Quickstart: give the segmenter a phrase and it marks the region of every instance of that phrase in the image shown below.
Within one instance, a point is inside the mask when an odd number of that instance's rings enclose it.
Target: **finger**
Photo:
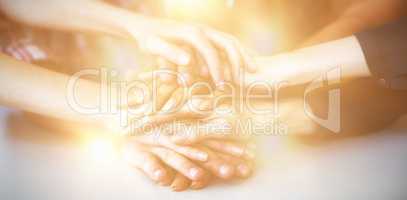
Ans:
[[[148,82],[146,86],[136,90],[128,91],[133,93],[129,96],[127,100],[130,107],[127,108],[131,118],[131,122],[139,120],[147,115],[150,115],[157,112],[161,110],[163,106],[168,100],[176,89],[176,86],[172,84],[166,84],[159,81],[152,81]],[[121,107],[124,108],[126,107]]]
[[[209,72],[215,84],[220,84],[224,82],[222,66],[220,64],[220,59],[218,53],[216,49],[207,38],[200,30],[201,29],[194,29],[187,31],[187,35],[185,32],[181,32],[181,39],[190,44],[191,44],[203,59],[208,67]]]
[[[122,103],[125,105],[121,108],[126,108],[125,106],[129,106],[127,108],[131,117],[135,119],[161,110],[162,106],[166,103],[176,89],[176,85],[172,84],[165,84],[158,80],[152,80],[143,85],[138,86],[138,88],[130,88],[128,92],[127,102]]]
[[[211,99],[196,97],[192,97],[189,99],[186,98],[186,94],[181,93],[183,89],[181,87],[179,90],[174,92],[172,96],[164,103],[159,112],[137,119],[141,125],[150,123],[151,124],[160,124],[167,123],[173,121],[179,120],[183,120],[200,119],[208,117],[212,114],[213,108],[213,100]]]
[[[220,178],[225,179],[229,179],[233,177],[235,173],[234,168],[235,167],[224,160],[213,151],[203,146],[199,146],[199,148],[207,152],[209,156],[208,160],[205,162],[200,163],[200,165],[204,168],[208,170],[213,174]]]
[[[157,37],[150,37],[146,39],[146,40],[143,48],[149,52],[150,53],[154,55],[160,56],[178,65],[188,65],[190,61],[190,55],[182,49],[163,40]]]
[[[254,159],[255,155],[253,148],[248,147],[247,145],[243,145],[235,142],[224,141],[218,140],[207,140],[203,142],[204,145],[212,149],[213,150],[239,158],[248,159]]]
[[[178,65],[177,67],[178,77],[178,83],[180,87],[186,87],[191,86],[194,80],[193,80],[196,73],[195,69],[196,67],[194,66],[199,66],[196,61],[199,56],[195,56],[194,50],[190,47],[186,46],[183,46],[184,51],[188,53],[192,58],[188,65]]]
[[[200,74],[201,72],[201,74],[204,78],[208,78],[209,76],[209,72],[207,67],[206,66],[202,66],[201,69]]]
[[[130,144],[128,144],[123,151],[123,156],[126,161],[132,166],[133,166],[137,168],[143,172],[152,180],[158,183],[166,183],[171,181],[171,177],[170,177],[168,172],[165,167],[157,157],[150,153],[137,147]]]
[[[178,66],[178,72],[177,81],[180,87],[186,87],[191,86],[193,81],[192,78],[192,72],[189,66]]]
[[[189,146],[182,146],[176,145],[170,141],[169,137],[167,133],[146,133],[144,134],[134,138],[131,140],[135,140],[140,143],[148,145],[160,146],[165,147],[174,151],[188,158],[193,160],[205,162],[208,158],[208,154],[206,152],[196,148]]]
[[[156,107],[155,112],[156,112],[160,111],[165,104],[171,97],[173,93],[177,88],[175,85],[162,83],[163,82],[160,82],[156,85],[158,85],[158,91],[155,97],[153,95],[153,100],[156,100]],[[153,91],[156,88],[152,88]]]
[[[176,65],[175,65],[167,60],[162,58],[158,58],[158,60],[157,60],[160,71],[159,78],[165,83],[171,83],[175,80],[177,75],[176,72]]]
[[[200,71],[199,71],[201,76],[205,79],[209,78],[209,72],[208,67],[205,62],[206,61],[202,60],[202,57],[198,56],[196,56],[196,65],[199,66],[200,66]]]
[[[171,185],[172,190],[178,192],[183,191],[189,188],[190,184],[191,186],[191,181],[186,177],[180,173],[176,173],[174,180]]]
[[[193,99],[191,103],[188,103],[178,110],[177,109],[161,111],[159,113],[155,113],[143,116],[139,115],[133,118],[129,126],[124,129],[124,133],[129,134],[127,135],[133,134],[132,135],[141,133],[145,132],[145,128],[151,128],[163,124],[181,120],[202,119],[211,115],[211,110],[212,102],[210,101],[199,99]],[[175,127],[173,132],[178,132],[177,128],[182,128],[180,127]],[[169,125],[175,125],[174,123]]]
[[[191,189],[198,190],[204,188],[208,186],[212,178],[212,175],[210,174],[203,179],[204,180],[197,181],[193,181],[190,186]]]
[[[130,108],[138,106],[142,106],[144,103],[144,102],[146,99],[147,94],[145,94],[145,90],[144,92],[142,88],[135,88],[128,92],[127,99],[127,105],[121,105],[121,108]]]
[[[240,78],[240,74],[241,68],[243,68],[242,62],[243,58],[238,47],[235,45],[237,44],[236,39],[223,33],[213,30],[209,29],[205,29],[205,33],[214,43],[219,48],[225,51],[229,61],[229,63],[231,67],[230,71],[232,76],[235,83],[239,83]]]
[[[166,102],[163,107],[162,106],[161,112],[167,113],[176,111],[184,105],[187,100],[187,88],[178,88],[172,93],[170,98]]]
[[[224,77],[225,81],[230,83],[231,82],[239,83],[239,80],[241,79],[235,79],[233,74],[232,75],[232,71],[234,74],[234,71],[229,68],[231,67],[227,67],[224,70]],[[225,64],[226,67],[228,64]],[[237,80],[235,81],[233,80]]]
[[[151,152],[158,156],[162,161],[177,171],[181,173],[188,178],[193,181],[201,180],[207,176],[206,172],[201,168],[183,156],[171,150],[165,148],[157,147],[152,147]]]
[[[239,43],[235,44],[237,45],[241,55],[243,56],[243,60],[245,68],[246,69],[251,73],[255,73],[256,72],[258,67],[256,62],[253,56],[251,56],[243,46]]]
[[[219,119],[214,119],[208,122],[204,123],[203,122],[180,127],[180,129],[175,131],[171,137],[171,141],[176,144],[185,145],[189,145],[198,143],[205,140],[212,139],[238,139],[238,137],[235,138],[233,135],[233,128],[231,124],[226,119],[222,118],[217,118]]]
[[[172,184],[174,180],[176,175],[176,171],[170,167],[166,165],[167,166],[163,166],[166,168],[168,176],[168,179],[164,182],[159,182],[158,184],[161,186],[171,186],[171,184]]]
[[[185,119],[189,120],[195,118],[206,118],[210,116],[213,112],[213,100],[199,97],[190,97],[186,103],[179,108],[176,112],[174,117],[178,119]]]
[[[129,83],[134,85],[129,86],[131,87],[125,89],[129,89],[127,95],[127,102],[128,106],[142,106],[146,104],[151,103],[156,100],[158,103],[157,105],[163,104],[170,96],[176,88],[176,84],[171,84],[165,83],[158,79],[158,75],[166,74],[159,71],[154,71],[150,72],[140,73],[138,77],[142,79]]]
[[[194,110],[205,111],[212,110],[213,99],[208,95],[206,98],[202,97],[198,97],[194,96],[193,95],[203,93],[204,92],[206,88],[200,87],[202,88],[197,87],[199,88],[193,88],[192,93],[188,93],[192,91],[188,88],[180,88],[174,92],[170,98],[162,108],[162,112],[166,112],[168,115],[168,112],[189,113],[190,113]],[[187,95],[191,95],[193,96],[189,96]]]
[[[186,88],[179,88],[173,92],[168,92],[173,90],[173,86],[167,86],[164,91],[160,86],[160,93],[163,93],[163,97],[159,98],[158,106],[161,110],[159,112],[153,113],[154,109],[153,105],[149,104],[144,104],[136,109],[148,110],[151,112],[136,112],[139,114],[132,116],[131,124],[122,131],[126,135],[131,135],[138,134],[141,129],[142,131],[144,127],[150,127],[159,124],[167,123],[172,121],[185,119],[189,120],[194,119],[200,119],[208,117],[212,114],[213,106],[213,99],[209,98],[197,98],[199,97],[192,98],[187,101],[187,92]],[[204,89],[199,88],[193,91],[195,92],[193,93],[200,92]],[[172,94],[170,98],[167,94]]]
[[[233,156],[228,155],[220,153],[220,154],[217,155],[227,162],[233,165],[235,170],[236,175],[241,178],[248,178],[253,172],[253,163],[250,161],[245,160],[233,157]]]

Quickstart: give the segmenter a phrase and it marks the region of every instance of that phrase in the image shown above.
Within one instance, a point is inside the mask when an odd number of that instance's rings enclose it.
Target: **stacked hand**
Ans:
[[[170,185],[174,191],[186,190],[189,186],[193,189],[199,189],[207,186],[214,177],[227,180],[231,179],[235,177],[244,178],[248,177],[252,171],[252,163],[253,155],[252,150],[246,143],[230,140],[218,138],[213,138],[210,136],[204,137],[198,136],[200,133],[190,133],[191,135],[184,138],[179,136],[169,135],[167,133],[155,132],[131,139],[127,143],[124,153],[126,159],[134,166],[138,168],[142,171],[149,177],[161,185]],[[202,129],[210,127],[209,122],[208,125],[203,125]]]
[[[253,72],[257,69],[255,63],[252,58],[238,41],[236,38],[231,35],[224,33],[202,25],[180,23],[175,21],[166,20],[146,19],[142,24],[143,20],[133,20],[137,23],[128,23],[125,29],[134,39],[138,41],[140,48],[147,52],[158,57],[158,64],[161,69],[182,73],[184,72],[183,67],[187,66],[198,73],[211,79],[215,85],[219,85],[226,81],[231,81],[238,83],[240,79],[240,72],[245,71]],[[173,76],[163,76],[161,80],[170,81]]]
[[[181,98],[181,94],[184,88],[171,87],[167,84],[156,84],[159,100],[132,106],[139,107],[154,107],[150,105],[156,103],[158,110],[147,112],[133,113],[133,119],[125,131],[127,136],[123,146],[123,154],[126,161],[146,174],[151,179],[162,186],[170,186],[175,191],[181,191],[189,188],[198,189],[208,186],[214,178],[226,180],[249,177],[253,170],[254,149],[255,145],[250,141],[250,137],[245,133],[239,132],[235,125],[239,120],[244,119],[243,115],[236,113],[226,104],[217,106],[223,112],[218,112],[212,108],[212,99],[196,98]]]

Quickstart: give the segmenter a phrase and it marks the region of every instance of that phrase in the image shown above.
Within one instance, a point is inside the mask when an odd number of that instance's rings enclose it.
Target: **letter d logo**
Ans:
[[[341,71],[339,67],[329,71],[325,74],[312,81],[310,85],[305,89],[304,96],[304,108],[305,114],[309,117],[315,122],[324,127],[336,133],[339,133],[341,129],[340,126],[340,88],[329,90],[328,110],[328,115],[327,119],[323,119],[318,117],[312,112],[310,107],[306,100],[307,95],[312,91],[318,88],[324,87],[324,81],[329,85],[337,84],[341,82],[340,81]]]

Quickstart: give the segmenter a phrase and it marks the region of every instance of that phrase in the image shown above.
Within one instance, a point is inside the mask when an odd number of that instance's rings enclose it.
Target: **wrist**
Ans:
[[[307,81],[309,79],[307,73],[306,69],[302,66],[305,64],[300,62],[299,55],[294,52],[287,52],[289,53],[280,54],[269,57],[259,57],[255,59],[258,68],[255,73],[245,73],[245,85],[248,86],[257,82],[261,82],[270,85],[280,84],[284,84],[284,86],[293,85],[297,85]]]

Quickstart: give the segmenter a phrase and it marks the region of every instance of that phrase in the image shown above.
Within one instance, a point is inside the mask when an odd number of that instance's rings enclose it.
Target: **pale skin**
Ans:
[[[174,21],[157,19],[136,14],[104,3],[99,1],[87,0],[75,0],[71,1],[57,0],[39,0],[34,3],[28,3],[24,0],[0,0],[0,9],[10,17],[26,24],[53,29],[57,29],[86,32],[92,32],[115,35],[120,37],[129,38],[137,41],[140,48],[151,54],[158,56],[161,64],[161,69],[176,70],[178,66],[187,66],[191,64],[195,54],[203,61],[203,65],[196,70],[210,76],[215,83],[219,84],[225,81],[225,70],[229,72],[234,81],[238,80],[238,72],[242,69],[254,72],[255,68],[254,62],[237,40],[232,36],[204,26],[200,25],[185,24]],[[194,55],[184,49],[185,47],[194,51]],[[221,55],[223,52],[227,55],[224,59]],[[227,65],[223,65],[222,60],[226,61]],[[229,70],[223,67],[223,66],[230,66]]]
[[[256,82],[264,82],[271,85],[274,83],[283,83],[282,86],[292,86],[306,84],[310,82],[314,79],[335,68],[340,68],[341,72],[341,78],[345,80],[367,77],[371,76],[371,75],[362,50],[358,41],[355,36],[345,38],[317,45],[270,57],[266,57],[257,59],[259,63],[258,73],[245,75],[244,85],[248,86]]]
[[[31,25],[45,28],[108,34],[136,40],[141,48],[147,52],[159,57],[161,69],[177,70],[177,66],[186,66],[192,64],[192,55],[198,55],[204,64],[196,69],[211,78],[217,84],[225,81],[225,72],[221,65],[221,60],[226,60],[231,68],[226,71],[233,73],[229,76],[237,80],[236,74],[241,68],[254,71],[253,62],[238,42],[231,36],[201,25],[189,25],[167,20],[155,19],[139,15],[96,1],[69,1],[41,0],[32,4],[22,0],[13,1],[1,0],[0,5],[1,10],[11,18],[20,22]],[[66,102],[65,91],[69,76],[42,69],[40,67],[19,62],[5,56],[1,56],[2,72],[5,87],[0,96],[4,105],[57,118],[85,123],[105,124],[114,120],[116,116],[83,116],[73,111]],[[80,80],[78,95],[82,103],[93,106],[97,100],[96,98],[99,85],[89,81]],[[193,159],[202,159],[202,151],[190,148],[180,148],[168,145],[157,152],[170,151],[172,147],[175,152],[181,152],[182,156],[176,154],[162,159],[163,161],[172,160],[177,158],[186,160],[183,156],[188,156]],[[216,172],[217,166],[221,162],[216,162],[211,165],[212,172]],[[235,176],[229,170],[225,171],[227,177]],[[201,188],[203,180],[198,180],[198,184],[191,184]],[[7,84],[7,83],[16,82],[21,84],[13,85]],[[221,55],[227,55],[223,59]],[[182,171],[181,168],[175,168]]]
[[[258,68],[257,73],[251,74],[246,74],[240,77],[240,86],[247,87],[258,81],[270,84],[284,82],[283,86],[289,86],[307,84],[330,70],[336,67],[341,69],[341,79],[344,81],[371,76],[362,51],[356,37],[352,36],[355,32],[362,31],[368,28],[380,25],[392,20],[400,16],[402,12],[402,6],[403,1],[399,0],[380,1],[370,0],[359,1],[354,1],[339,12],[338,18],[333,23],[328,25],[304,42],[301,46],[310,46],[309,48],[305,48],[274,56],[258,58],[256,60]],[[283,123],[289,125],[288,130],[288,134],[311,134],[317,126],[310,121],[308,117],[304,115],[302,101],[284,103],[280,107],[280,112]],[[186,189],[192,182],[187,177],[180,175],[176,175],[175,180],[171,186],[177,190]],[[161,165],[160,160],[152,161],[156,167]],[[202,137],[197,133],[197,138]],[[136,148],[135,152],[141,151]]]
[[[173,135],[166,133],[159,133],[159,139],[149,137],[155,134],[146,134],[141,137],[126,141],[133,145],[125,151],[126,159],[135,166],[140,169],[152,179],[163,185],[170,185],[176,191],[184,190],[190,187],[198,189],[207,186],[211,176],[227,180],[236,177],[246,177],[251,175],[253,154],[245,142],[239,141],[227,134],[218,134],[214,133],[204,134],[194,132],[183,138],[179,134]],[[86,121],[93,123],[109,121],[115,116],[102,117],[104,116],[83,116],[73,111],[66,103],[66,85],[70,76],[46,70],[37,66],[18,61],[6,56],[0,56],[2,89],[0,95],[1,102],[5,105],[49,116],[71,120]],[[369,75],[360,47],[356,39],[352,37],[327,43],[281,55],[268,58],[258,58],[259,72],[248,77],[243,85],[248,85],[253,81],[264,81],[268,83],[273,83],[277,81],[288,81],[289,85],[303,84],[312,80],[315,76],[325,72],[331,66],[342,66],[343,74],[346,78],[355,78]],[[91,105],[95,102],[99,86],[93,82],[82,80],[78,93],[81,100]],[[212,119],[215,124],[224,123],[230,123],[233,127],[233,122],[239,115],[233,115],[229,117],[219,116],[214,119],[210,117],[205,126],[210,125]],[[164,123],[171,118],[176,119],[177,113],[159,122]],[[297,73],[304,69],[309,69],[313,67],[309,73]],[[155,122],[154,114],[146,122]],[[293,67],[295,70],[284,71],[288,66]],[[330,58],[328,52],[334,53],[335,59]],[[353,57],[344,56],[353,51]],[[172,179],[174,172],[176,178]],[[167,93],[174,90],[168,89]],[[293,61],[301,61],[293,64]],[[217,122],[216,119],[223,119]],[[162,95],[170,97],[172,95]]]
[[[243,147],[239,147],[239,143],[231,143],[215,144],[219,141],[196,134],[192,143],[201,143],[213,149],[211,151],[199,145],[186,151],[178,146],[186,143],[174,141],[168,143],[166,139],[156,141],[152,141],[145,138],[135,141],[130,141],[132,149],[128,151],[130,160],[150,177],[163,185],[171,184],[172,188],[177,191],[183,190],[189,187],[198,189],[207,185],[212,174],[221,178],[228,179],[234,176],[246,177],[251,169],[250,164],[246,164],[249,170],[243,168],[241,162],[247,159],[235,160],[246,153],[239,156],[238,152],[247,152]],[[41,26],[71,30],[92,31],[112,34],[124,37],[132,37],[138,40],[151,42],[142,46],[152,53],[162,57],[164,69],[176,69],[176,65],[188,65],[189,59],[184,59],[188,53],[165,39],[169,37],[179,39],[185,36],[167,30],[174,27],[179,30],[177,24],[171,23],[161,23],[155,27],[170,27],[163,33],[153,27],[147,29],[156,37],[145,39],[145,35],[140,36],[137,30],[137,26],[145,28],[146,24],[134,25],[140,22],[145,22],[144,17],[117,10],[102,4],[87,3],[81,2],[83,10],[79,14],[74,12],[81,9],[69,9],[72,1],[55,1],[50,4],[42,4],[53,7],[56,12],[42,12],[43,6],[34,7],[30,4],[30,9],[39,9],[36,16],[26,16],[26,12],[19,12],[25,10],[23,1],[5,1],[0,1],[3,9],[7,10],[9,15],[27,23]],[[264,81],[270,83],[285,81],[293,85],[309,83],[316,76],[327,71],[333,66],[338,66],[342,68],[343,77],[348,79],[370,76],[368,69],[357,41],[353,36],[347,38],[280,55],[264,58],[257,58],[255,62],[251,61],[243,54],[235,60],[237,54],[241,52],[231,39],[219,41],[222,34],[211,35],[206,32],[204,37],[220,44],[229,42],[235,48],[234,52],[225,46],[224,50],[228,52],[228,59],[233,67],[232,71],[241,67],[259,65],[258,73],[252,74],[245,74],[244,85],[249,85],[255,81]],[[45,70],[39,67],[18,62],[1,55],[0,60],[2,66],[1,79],[4,89],[0,95],[2,102],[7,105],[29,111],[56,117],[61,117],[71,120],[87,120],[91,123],[100,119],[86,119],[74,113],[64,102],[64,85],[69,77],[60,74]],[[207,70],[216,84],[225,80],[222,76],[219,58],[209,51],[210,47],[201,48],[203,44],[191,39],[185,42],[200,53],[208,66]],[[343,27],[335,24],[309,41],[323,41],[327,39],[335,39],[343,35],[328,34],[337,27]],[[83,97],[85,102],[94,102],[94,92],[85,91]],[[112,16],[125,16],[135,19],[130,23],[125,23]],[[66,24],[59,23],[61,19],[68,17],[74,19],[79,16],[83,17]],[[90,82],[84,81],[82,88],[92,88],[96,90],[97,86]],[[194,37],[198,34],[195,27],[185,30],[183,25],[181,31],[193,33]],[[190,152],[207,152],[207,159],[202,159],[202,154],[194,154]],[[224,167],[226,161],[236,164],[234,166]],[[218,154],[214,157],[213,150],[224,153],[229,155]],[[65,10],[55,9],[63,3]],[[236,72],[233,81],[240,80]],[[46,1],[39,1],[36,5],[40,5]],[[14,82],[21,83],[16,85],[8,84]],[[351,57],[347,57],[349,52],[353,52]],[[43,94],[53,94],[51,98]],[[345,36],[350,32],[344,32]],[[99,14],[104,13],[105,17]],[[156,23],[146,23],[152,25]],[[207,151],[198,151],[203,149]]]
[[[210,153],[207,161],[203,161],[191,159],[177,159],[177,162],[167,162],[163,161],[163,157],[168,156],[178,156],[173,151],[169,152],[153,144],[157,143],[161,146],[167,140],[175,139],[173,136],[167,137],[167,134],[161,134],[158,140],[150,140],[156,136],[147,134],[135,140],[127,140],[128,144],[124,151],[124,156],[131,165],[139,169],[143,172],[152,180],[163,186],[169,186],[175,191],[182,191],[189,188],[194,189],[200,189],[209,185],[211,179],[216,178],[227,180],[232,178],[231,173],[240,178],[247,178],[253,171],[253,158],[255,150],[255,146],[250,143],[233,143],[237,138],[228,138],[227,134],[219,135],[204,135],[194,131],[188,138],[176,138],[178,145],[193,142],[198,149],[208,147],[220,153],[216,156]],[[275,134],[300,135],[308,135],[314,133],[318,127],[303,111],[303,104],[302,99],[279,103],[279,120],[281,125],[287,125],[287,132]],[[228,115],[220,115],[219,118],[212,118],[216,124],[224,122],[230,123],[232,126],[239,120],[244,123],[246,119],[250,119],[257,123],[267,122],[267,119],[271,119],[276,120],[276,118],[269,118],[246,110],[241,112]],[[268,100],[266,101],[255,101],[256,109],[270,109],[274,107],[274,102]],[[209,138],[218,138],[223,137],[225,142],[220,143],[216,140],[206,140]],[[203,178],[199,181],[195,180],[198,175]],[[193,177],[188,173],[192,171],[195,171]],[[206,169],[209,173],[203,173],[202,169]],[[231,165],[226,168],[227,164]],[[173,169],[177,169],[176,173]],[[164,139],[164,142],[159,141]]]
[[[305,48],[274,56],[261,58],[256,58],[258,69],[257,73],[253,74],[245,74],[242,85],[246,87],[257,81],[262,81],[270,84],[278,82],[284,82],[284,86],[306,84],[310,82],[315,78],[327,72],[335,67],[341,68],[341,77],[343,81],[371,76],[362,51],[357,39],[351,35],[356,32],[388,22],[398,17],[402,12],[400,6],[403,2],[398,0],[388,1],[366,1],[355,2],[339,13],[338,19],[321,30],[304,42],[301,46],[310,46],[309,48]],[[305,116],[303,112],[297,112],[296,115],[283,115],[288,111],[291,113],[296,110],[300,111],[303,107],[301,102],[284,103],[281,110],[283,121],[290,125],[289,134],[303,134],[312,133],[315,128],[314,124]],[[174,181],[176,188],[186,188],[189,183],[185,177],[181,177],[179,181]],[[312,46],[314,44],[321,44]]]
[[[235,177],[248,177],[253,167],[249,164],[253,153],[248,153],[245,141],[227,141],[221,140],[213,133],[209,134],[204,137],[196,137],[188,141],[194,145],[188,145],[180,139],[174,140],[167,134],[162,133],[159,141],[147,134],[140,137],[129,138],[128,143],[143,145],[144,154],[158,162],[151,162],[151,167],[155,169],[161,167],[166,169],[172,167],[169,171],[164,173],[158,172],[159,178],[151,175],[151,169],[139,167],[154,180],[165,185],[169,179],[170,173],[179,173],[172,188],[178,191],[190,188],[201,188],[209,184],[209,177],[213,175],[223,179],[229,179]],[[71,77],[65,74],[54,72],[38,66],[19,61],[5,55],[0,54],[0,83],[3,87],[0,91],[0,104],[7,106],[43,115],[65,120],[92,124],[98,126],[105,125],[116,121],[116,114],[84,115],[75,111],[67,102],[66,87]],[[75,93],[80,104],[95,105],[98,101],[100,86],[97,82],[83,80],[78,81]],[[160,97],[158,104],[164,106],[174,91],[174,87],[160,87]],[[192,112],[181,108],[181,112],[171,118],[178,119],[191,117],[191,115],[182,116],[182,112]],[[142,103],[134,103],[130,100],[126,105],[119,105],[124,108],[129,104],[143,106],[151,102]],[[131,157],[139,158],[138,151],[131,151]],[[134,116],[148,118],[144,113],[139,115],[136,112]],[[160,121],[153,118],[147,123]],[[166,163],[167,166],[161,165],[161,162]],[[194,144],[198,142],[203,142],[199,145]],[[159,158],[152,157],[152,153]],[[202,118],[206,116],[197,115]],[[101,126],[107,128],[112,126]],[[189,185],[189,180],[193,180]]]

